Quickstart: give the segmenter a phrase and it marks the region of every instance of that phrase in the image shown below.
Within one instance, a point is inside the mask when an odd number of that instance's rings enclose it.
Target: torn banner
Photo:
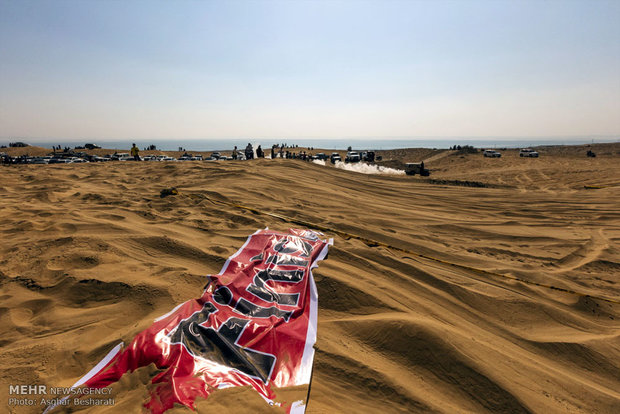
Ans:
[[[318,234],[312,231],[291,229],[287,234],[262,229],[250,236],[240,250],[228,259],[219,274],[209,276],[210,284],[200,298],[183,303],[167,314],[156,319],[152,326],[137,335],[128,347],[118,346],[73,387],[105,387],[119,380],[125,373],[153,363],[163,371],[152,379],[151,400],[144,405],[153,413],[163,413],[177,403],[193,408],[197,397],[205,398],[216,389],[238,386],[252,386],[269,404],[274,404],[275,393],[272,387],[285,387],[309,384],[313,361],[317,319],[317,292],[311,271],[326,255],[331,241],[320,240]],[[292,410],[302,413],[305,407],[301,404]],[[289,401],[284,407],[288,412],[292,409]]]

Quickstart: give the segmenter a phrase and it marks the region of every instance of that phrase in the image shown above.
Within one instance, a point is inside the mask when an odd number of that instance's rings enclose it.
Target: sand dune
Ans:
[[[539,159],[520,159],[515,151],[506,151],[501,159],[428,150],[392,155],[397,162],[427,160],[431,178],[363,174],[295,160],[259,160],[251,162],[123,163],[13,166],[0,168],[0,292],[0,401],[8,401],[8,384],[71,385],[121,340],[126,341],[181,302],[199,296],[205,283],[204,274],[218,273],[226,258],[237,250],[251,232],[266,227],[280,230],[300,226],[218,202],[231,202],[360,236],[368,241],[327,233],[336,239],[328,257],[315,272],[319,296],[319,333],[308,413],[359,412],[495,412],[616,413],[620,408],[620,175],[616,143],[597,158],[588,160],[579,152],[564,154],[562,147],[543,150]],[[109,409],[87,409],[83,412],[139,412],[147,396],[147,384],[156,371],[151,366],[128,375],[113,388],[117,404]],[[273,412],[253,391],[241,389],[222,390],[198,404],[199,412]],[[176,186],[182,194],[160,199],[160,189]],[[453,185],[473,180],[487,187]],[[40,412],[29,408],[11,408],[15,412]],[[539,285],[579,292],[573,294]],[[181,407],[171,412],[189,412]]]

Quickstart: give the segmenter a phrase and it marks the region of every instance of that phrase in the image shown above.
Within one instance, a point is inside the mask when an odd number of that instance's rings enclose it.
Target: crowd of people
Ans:
[[[271,159],[279,158],[290,159],[295,159],[310,160],[312,156],[311,154],[304,151],[297,151],[297,152],[289,150],[297,147],[290,147],[283,144],[279,145],[274,143],[271,148],[270,155]],[[252,144],[248,143],[243,152],[246,160],[249,160],[257,158],[265,158],[265,153],[260,144],[258,145],[255,151]],[[231,155],[232,159],[235,160],[240,159],[240,152],[237,146],[234,146]]]
[[[271,148],[271,158],[273,159],[278,158],[291,159],[312,160],[312,154],[304,150],[302,151],[292,151],[289,149],[297,148],[297,146],[293,147],[288,147],[284,144],[280,145],[274,144]],[[313,148],[309,148],[309,150],[313,150]]]

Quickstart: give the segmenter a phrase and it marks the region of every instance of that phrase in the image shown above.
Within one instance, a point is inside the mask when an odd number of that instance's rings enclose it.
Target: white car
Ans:
[[[538,152],[528,148],[524,149],[521,149],[520,152],[520,157],[539,157],[539,156]]]
[[[346,153],[345,162],[348,163],[352,163],[359,162],[361,161],[361,157],[359,153],[354,151],[350,151]]]
[[[161,162],[168,161],[177,161],[176,158],[164,155],[161,155],[157,156],[156,160]]]
[[[501,157],[501,153],[497,152],[499,151],[491,150],[485,150],[483,154],[485,158],[486,157],[497,158]]]

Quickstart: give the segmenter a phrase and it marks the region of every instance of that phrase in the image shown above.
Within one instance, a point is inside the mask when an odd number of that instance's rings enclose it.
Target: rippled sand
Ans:
[[[314,273],[319,291],[319,331],[308,413],[359,412],[463,412],[618,413],[620,405],[620,155],[612,144],[607,155],[588,160],[580,152],[566,153],[551,148],[538,159],[522,160],[514,150],[498,160],[443,151],[394,155],[401,161],[427,160],[431,180],[402,176],[366,175],[300,161],[264,160],[249,162],[121,163],[0,167],[0,402],[8,401],[8,384],[72,385],[121,340],[127,342],[159,316],[202,292],[205,274],[218,273],[226,258],[239,249],[249,234],[264,226],[278,230],[301,226],[218,202],[237,203],[337,230],[329,256]],[[139,412],[148,392],[146,384],[156,372],[151,366],[126,376],[115,388],[116,405],[110,409],[92,409],[84,412]],[[247,390],[222,390],[198,405],[201,412],[273,412],[255,393]],[[159,198],[160,189],[176,186],[182,195]],[[488,187],[465,187],[465,181],[480,183]],[[344,231],[368,240],[342,237]],[[578,292],[569,293],[537,284]],[[15,409],[21,413],[41,410]]]

